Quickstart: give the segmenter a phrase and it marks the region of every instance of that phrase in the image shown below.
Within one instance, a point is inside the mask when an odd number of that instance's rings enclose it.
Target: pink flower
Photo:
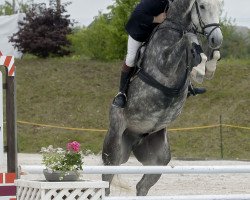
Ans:
[[[74,141],[67,144],[67,149],[68,151],[72,151],[76,153],[78,153],[80,150],[80,143],[76,142],[78,141]]]

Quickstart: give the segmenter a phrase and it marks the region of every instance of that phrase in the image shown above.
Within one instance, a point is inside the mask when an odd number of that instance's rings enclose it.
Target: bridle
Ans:
[[[197,26],[193,23],[193,30],[196,34],[197,33],[201,34],[207,37],[208,39],[214,31],[218,28],[220,29],[220,24],[218,23],[205,24],[203,20],[202,19],[200,12],[199,6],[196,0],[195,3],[194,2],[196,9],[197,15],[199,20],[199,24],[201,28],[202,31],[199,31]],[[206,34],[205,29],[209,27],[214,27],[208,34],[207,32]]]
[[[214,23],[208,24],[206,25],[202,19],[197,1],[195,1],[196,10],[198,17],[200,26],[202,30],[203,31],[199,31],[198,27],[192,22],[193,26],[193,28],[189,29],[183,29],[183,26],[179,23],[174,22],[174,20],[170,20],[169,18],[165,19],[172,25],[165,26],[163,27],[157,26],[154,30],[150,37],[146,42],[146,44],[150,41],[156,32],[161,29],[165,29],[167,28],[172,30],[178,33],[182,36],[187,32],[192,32],[201,34],[207,37],[207,40],[213,32],[214,31],[218,28],[220,28],[220,24],[218,23]],[[170,88],[163,85],[154,78],[149,74],[139,65],[138,68],[139,69],[136,74],[141,80],[152,87],[156,88],[162,92],[164,94],[169,97],[177,97],[187,88],[187,84],[188,76],[190,72],[190,68],[188,66],[186,69],[185,76],[182,83],[179,88]],[[214,27],[209,33],[205,33],[205,29],[209,27]],[[186,54],[187,54],[186,58],[187,67],[189,62],[188,59],[188,49],[186,49]],[[145,51],[144,49],[144,52],[142,56],[142,60],[143,59]],[[172,2],[174,0],[168,0]]]

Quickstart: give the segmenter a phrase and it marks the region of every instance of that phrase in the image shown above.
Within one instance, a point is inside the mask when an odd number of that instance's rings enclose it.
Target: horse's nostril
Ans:
[[[212,39],[212,43],[214,44],[215,43],[215,39],[213,37]]]

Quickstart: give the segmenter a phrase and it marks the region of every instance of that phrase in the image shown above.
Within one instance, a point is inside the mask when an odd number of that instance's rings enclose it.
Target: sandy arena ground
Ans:
[[[161,179],[152,187],[148,195],[156,196],[173,195],[194,195],[205,194],[209,195],[222,194],[250,194],[250,174],[233,174],[189,175],[182,175],[184,174],[176,175],[162,175]],[[124,196],[128,195],[132,196],[135,195],[135,185],[140,179],[142,175],[120,175],[116,176],[111,187],[111,195],[119,196],[118,195]],[[250,162],[238,161],[188,161],[172,160],[170,163],[171,166],[177,166],[185,165],[195,166],[222,165],[250,165]],[[18,154],[19,165],[41,165],[41,155],[37,154]],[[100,165],[102,164],[100,156],[90,155],[85,157],[84,163],[87,165]],[[22,179],[35,180],[35,179],[43,181],[44,177],[41,173],[40,175],[25,175],[21,176]],[[101,180],[101,175],[85,175],[81,179]],[[141,165],[135,158],[131,157],[129,161],[125,165]],[[6,172],[6,154],[5,156],[4,164],[0,166],[0,172]]]

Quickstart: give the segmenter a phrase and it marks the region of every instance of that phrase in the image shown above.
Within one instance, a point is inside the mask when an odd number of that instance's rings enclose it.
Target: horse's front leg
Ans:
[[[144,165],[158,165],[162,166],[168,164],[171,158],[170,152],[170,148],[168,142],[168,140],[165,129],[163,129],[159,131],[151,134],[142,139],[137,145],[134,145],[133,150],[135,156],[138,160],[140,162]],[[144,174],[142,178],[138,183],[136,187],[137,191],[137,196],[146,196],[150,188],[158,181],[161,176],[161,174]]]
[[[220,51],[218,50],[212,50],[212,52],[211,59],[206,62],[206,65],[205,78],[211,80],[213,77],[216,69],[217,63],[221,56],[220,55]]]
[[[206,67],[207,57],[203,51],[201,46],[200,45],[196,34],[191,33],[187,33],[185,34],[187,39],[188,49],[190,52],[187,53],[192,55],[190,56],[189,57],[190,61],[189,64],[192,68],[191,74],[191,78],[196,82],[201,84],[203,82],[205,75]]]
[[[123,113],[123,109],[120,109],[114,106],[112,106],[110,112],[110,124],[108,132],[106,136],[105,137],[103,145],[102,158],[104,165],[119,165],[123,163],[125,159],[127,159],[129,156],[130,151],[127,150],[127,145],[126,141],[123,140],[123,135],[126,128],[126,123],[124,119]],[[114,174],[103,174],[102,176],[102,180],[111,183],[112,180],[114,176]],[[109,188],[105,190],[106,195],[110,195],[110,185]]]

